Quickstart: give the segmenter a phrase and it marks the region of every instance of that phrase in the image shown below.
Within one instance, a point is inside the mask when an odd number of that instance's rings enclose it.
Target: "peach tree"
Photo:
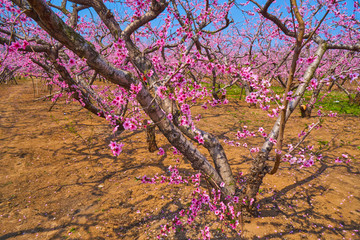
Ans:
[[[74,99],[90,112],[108,120],[115,132],[132,131],[145,128],[150,124],[154,124],[174,148],[175,153],[183,155],[197,172],[191,179],[195,186],[194,194],[200,196],[193,201],[188,212],[179,212],[180,216],[189,215],[190,223],[204,204],[222,220],[228,215],[234,220],[243,206],[250,211],[254,208],[259,189],[266,175],[276,173],[282,161],[309,167],[322,158],[297,149],[312,130],[320,127],[321,122],[315,123],[299,135],[299,141],[288,145],[286,152],[283,146],[286,123],[301,102],[306,91],[316,92],[321,86],[332,83],[332,77],[342,76],[358,84],[358,68],[360,46],[359,22],[356,17],[359,13],[359,3],[354,1],[351,13],[345,3],[336,0],[302,1],[291,0],[287,5],[271,10],[275,0],[268,0],[263,5],[253,0],[247,2],[207,0],[202,1],[170,0],[131,0],[127,1],[79,0],[47,1],[41,0],[0,0],[0,19],[1,67],[20,68],[21,74],[45,79],[50,84],[56,87],[53,100],[63,96]],[[269,117],[275,119],[272,130],[267,133],[262,127],[254,133],[245,127],[234,132],[235,140],[231,144],[238,145],[247,138],[256,136],[264,140],[261,146],[245,149],[253,153],[252,165],[244,182],[236,181],[225,151],[218,137],[199,128],[196,123],[201,118],[192,112],[192,106],[201,105],[204,109],[227,104],[226,89],[237,84],[247,89],[246,101],[267,111]],[[178,184],[189,181],[180,176],[176,167],[170,167],[171,176],[160,178],[142,178],[143,183],[167,181]],[[114,141],[108,146],[115,156],[121,154],[124,143]],[[210,193],[199,189],[201,177],[213,187]],[[274,93],[270,87],[276,82],[285,89],[282,96]],[[198,150],[203,147],[209,152],[211,160]],[[203,238],[209,238],[209,228],[202,230]],[[237,21],[239,13],[246,15],[241,22]],[[269,165],[270,154],[275,154],[275,160]],[[95,85],[99,79],[106,80],[105,84]],[[182,225],[180,219],[174,219],[174,225]],[[235,230],[238,224],[237,220],[230,223]],[[117,12],[112,6],[120,7],[123,12]]]

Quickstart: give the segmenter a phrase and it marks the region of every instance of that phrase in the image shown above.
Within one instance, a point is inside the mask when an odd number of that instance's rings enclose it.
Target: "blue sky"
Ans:
[[[231,9],[230,16],[240,28],[247,18],[250,22],[253,17],[247,14],[248,11],[253,11],[256,6],[252,2],[244,6],[239,5],[242,3],[246,3],[246,0],[241,1],[236,1],[238,7],[235,6]],[[279,0],[272,4],[268,12],[272,12],[280,9],[280,11],[283,16],[287,16],[288,14],[285,7],[289,5],[287,0]],[[124,7],[124,4],[114,3],[107,1],[106,4],[112,11],[115,11],[121,14],[127,11],[131,14],[131,9]],[[353,14],[354,5],[354,1],[358,0],[347,0],[340,2],[342,3],[347,2],[348,14]],[[91,17],[89,10],[84,10],[80,12],[80,16],[84,16]],[[160,25],[162,24],[161,20],[156,19],[151,22],[153,26]],[[60,5],[62,1],[60,0],[52,0],[51,3]],[[324,14],[324,12],[318,14],[316,18],[319,20]],[[93,10],[91,10],[92,15],[97,19],[97,13]],[[360,19],[360,13],[357,12],[355,15],[355,18]],[[260,4],[264,4],[265,0],[259,0]],[[227,0],[218,0],[220,4]],[[70,7],[72,3],[68,1],[68,7]],[[313,0],[315,4],[318,1]],[[327,17],[331,17],[330,13]],[[339,30],[335,30],[336,33]],[[253,29],[256,31],[256,28]]]

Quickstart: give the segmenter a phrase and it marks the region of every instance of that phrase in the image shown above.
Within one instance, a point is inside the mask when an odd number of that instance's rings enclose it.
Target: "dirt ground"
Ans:
[[[161,135],[157,135],[158,145],[168,152],[163,156],[148,152],[143,130],[124,134],[119,136],[125,144],[123,153],[117,158],[111,155],[108,145],[111,138],[111,131],[106,121],[91,115],[75,103],[67,104],[62,100],[49,112],[51,101],[33,100],[48,93],[36,84],[35,92],[31,81],[21,80],[18,85],[0,85],[0,239],[155,239],[161,224],[168,222],[189,202],[189,188],[181,185],[143,184],[135,178],[143,175],[168,174],[168,167],[175,164],[171,147]],[[284,162],[276,176],[266,176],[259,199],[260,213],[259,217],[245,217],[243,238],[228,232],[227,239],[360,239],[360,180],[359,171],[360,117],[340,116],[336,118],[326,118],[322,128],[308,138],[305,143],[313,143],[317,149],[322,148],[324,160],[313,167],[299,169]],[[262,125],[269,132],[272,123],[260,109],[250,108],[244,103],[233,100],[225,109],[216,107],[206,111],[197,106],[195,110],[204,116],[199,126],[217,135],[221,140],[234,139],[234,133],[245,124],[254,132]],[[245,149],[224,144],[230,162],[235,171],[247,173],[251,157]],[[203,226],[204,218],[211,222],[213,239],[226,239],[225,235],[216,231],[217,222],[209,215],[197,221],[198,226],[168,237],[172,239],[200,239],[199,229]],[[302,129],[317,119],[300,119],[300,113],[296,113],[287,126],[286,141],[295,140]],[[349,163],[335,163],[333,159],[345,152],[354,159]],[[179,168],[186,176],[193,173],[188,163],[181,158]],[[255,146],[261,139],[256,139],[251,143]]]

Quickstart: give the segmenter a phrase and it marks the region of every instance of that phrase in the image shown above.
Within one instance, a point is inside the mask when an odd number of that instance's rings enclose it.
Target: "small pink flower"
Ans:
[[[24,49],[30,44],[25,40],[24,40],[22,46],[23,50]]]
[[[130,121],[126,120],[123,124],[124,129],[126,130],[130,129],[131,125]]]
[[[74,60],[76,59],[70,58],[68,64],[71,66],[75,65],[76,61]]]
[[[11,46],[10,46],[13,50],[17,51],[20,47],[21,49],[21,46],[19,42],[13,42]]]
[[[135,130],[137,129],[137,126],[134,124],[130,124],[130,130],[134,131]]]
[[[159,148],[158,155],[162,156],[163,154],[164,156],[165,152],[163,148]]]
[[[111,143],[109,145],[110,148],[113,149],[115,148],[117,144],[116,143],[116,142],[111,141]]]
[[[118,144],[115,142],[111,142],[109,145],[111,149],[114,156],[119,156],[122,151],[122,147],[125,145],[122,143]]]
[[[309,64],[315,61],[316,57],[317,56],[313,56],[309,57],[306,61],[308,63]]]
[[[130,89],[137,94],[142,88],[142,84],[140,83],[137,85],[131,84]]]

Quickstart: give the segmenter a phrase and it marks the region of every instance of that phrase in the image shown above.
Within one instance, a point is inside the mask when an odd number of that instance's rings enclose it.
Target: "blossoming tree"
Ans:
[[[23,73],[45,78],[59,89],[54,98],[67,94],[78,101],[84,108],[101,117],[106,118],[116,131],[132,131],[145,127],[152,121],[173,147],[191,162],[193,168],[201,172],[212,187],[222,193],[217,197],[226,203],[234,199],[248,209],[252,208],[264,176],[276,173],[282,160],[293,162],[295,149],[318,124],[313,124],[294,147],[290,147],[287,154],[282,153],[286,122],[299,104],[306,91],[319,89],[327,80],[319,76],[342,72],[356,82],[358,75],[350,68],[358,63],[358,56],[344,71],[330,59],[334,57],[325,53],[329,52],[345,61],[349,58],[346,52],[360,52],[359,21],[353,16],[359,12],[359,4],[354,2],[354,15],[349,15],[345,6],[335,1],[317,1],[316,5],[304,0],[300,5],[294,0],[284,10],[269,12],[274,0],[269,0],[263,5],[253,0],[254,11],[242,10],[254,19],[241,26],[230,17],[230,9],[236,4],[232,0],[220,3],[216,0],[193,1],[169,0],[128,1],[121,3],[126,11],[118,13],[109,8],[102,0],[65,0],[59,5],[41,0],[1,0],[1,18],[0,35],[2,66],[14,65],[14,59],[18,59],[17,64]],[[267,134],[263,128],[259,128],[259,136],[264,139],[263,145],[250,150],[257,153],[252,162],[252,166],[246,182],[240,185],[236,182],[224,149],[216,136],[197,127],[191,106],[199,103],[205,108],[227,104],[226,89],[235,84],[245,85],[248,91],[246,101],[259,106],[272,118],[276,118],[272,130]],[[274,94],[270,87],[273,81],[277,81],[286,89],[282,97]],[[245,127],[235,133],[238,140],[256,135]],[[121,154],[123,142],[110,142],[110,148],[114,155]],[[305,166],[313,166],[315,155],[307,158],[298,158],[296,163]],[[274,166],[269,166],[267,162],[273,148],[276,155]],[[96,12],[98,18],[84,16],[80,13],[89,9]],[[94,85],[95,79],[100,77],[110,82],[105,86]],[[199,151],[198,143],[208,151],[212,161]],[[330,28],[334,24],[341,28],[341,34],[331,32]],[[249,26],[255,23],[257,27],[253,30]],[[271,107],[270,102],[275,102],[275,108]]]

